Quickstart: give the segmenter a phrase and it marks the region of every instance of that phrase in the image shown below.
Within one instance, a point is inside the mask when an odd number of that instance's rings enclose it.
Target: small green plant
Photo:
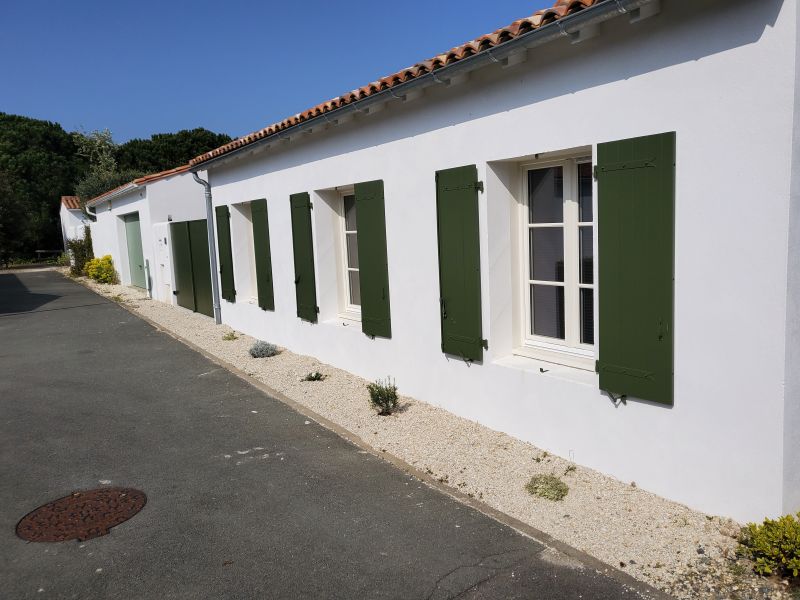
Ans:
[[[551,474],[540,474],[532,477],[530,481],[526,484],[525,489],[532,495],[555,501],[561,500],[568,494],[569,486],[556,476]]]
[[[124,302],[124,298],[121,294],[116,294],[111,296],[110,295],[110,299],[115,302],[120,303]]]
[[[70,257],[68,253],[64,252],[59,255],[56,260],[56,264],[59,266],[64,267],[70,266]]]
[[[576,466],[574,465],[568,465],[565,470],[564,475],[566,475],[572,472],[575,472],[576,470]]]
[[[88,261],[94,257],[93,248],[90,228],[85,225],[83,238],[72,239],[67,241],[67,245],[71,260],[70,274],[74,276],[79,276],[85,274],[85,266]]]
[[[238,337],[235,333],[234,331],[230,331],[222,336],[222,340],[227,341],[233,341],[238,339]]]
[[[85,272],[88,277],[100,283],[112,284],[118,282],[118,280],[111,255],[106,255],[100,258],[94,258],[88,261],[85,265]]]
[[[314,371],[307,374],[303,379],[303,381],[321,381],[325,379],[325,375],[318,371]]]
[[[254,358],[260,358],[271,357],[279,353],[276,345],[265,341],[257,340],[251,347],[249,351],[250,355]]]
[[[733,576],[739,577],[743,576],[748,570],[741,564],[737,562],[732,562],[728,564],[728,569]]]
[[[754,571],[761,575],[777,575],[788,578],[797,578],[800,574],[800,511],[796,517],[792,515],[785,515],[776,520],[767,519],[760,525],[752,523],[743,528],[741,532],[739,552],[754,561]]]
[[[397,387],[392,379],[388,377],[385,381],[379,379],[374,382],[367,385],[370,396],[370,402],[374,408],[378,409],[378,414],[382,416],[388,416],[397,408],[398,402]]]

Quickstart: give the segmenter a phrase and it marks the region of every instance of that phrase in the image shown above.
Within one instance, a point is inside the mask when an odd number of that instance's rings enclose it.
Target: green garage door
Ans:
[[[141,288],[146,288],[146,282],[139,215],[138,212],[125,215],[123,218],[125,225],[130,276],[132,285]]]
[[[176,296],[178,305],[193,311],[213,317],[213,298],[212,294],[210,260],[209,256],[206,219],[186,222],[175,222],[171,223],[172,258],[175,275],[175,288],[173,292]]]

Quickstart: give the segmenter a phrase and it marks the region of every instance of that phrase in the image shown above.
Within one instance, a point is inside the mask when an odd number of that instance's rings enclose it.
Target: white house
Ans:
[[[800,509],[800,138],[798,126],[798,9],[795,0],[559,0],[554,7],[195,158],[190,168],[207,170],[216,209],[223,321],[239,330],[367,377],[395,376],[401,391],[692,507],[748,521]],[[112,202],[117,218],[144,191],[135,187]]]
[[[82,239],[84,235],[84,227],[90,224],[89,220],[85,215],[81,207],[77,196],[62,196],[60,209],[59,213],[64,251],[68,249],[67,244],[69,240],[76,239]]]
[[[139,178],[103,194],[87,202],[87,208],[96,215],[96,221],[90,225],[95,256],[111,255],[122,283],[147,289],[154,298],[169,303],[177,302],[170,248],[171,224],[205,220],[206,212],[202,188],[194,182],[187,165]],[[207,253],[207,239],[203,239],[204,247]]]

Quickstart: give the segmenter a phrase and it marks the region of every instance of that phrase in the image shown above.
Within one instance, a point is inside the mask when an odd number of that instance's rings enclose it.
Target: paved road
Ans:
[[[561,555],[414,479],[314,423],[114,304],[53,272],[0,274],[0,597],[5,598],[131,598],[135,599],[366,598],[639,598],[619,582],[576,564],[563,564]],[[33,508],[78,489],[99,488],[101,480],[142,489],[149,501],[138,515],[106,535],[86,542],[28,543],[14,536],[15,523]]]

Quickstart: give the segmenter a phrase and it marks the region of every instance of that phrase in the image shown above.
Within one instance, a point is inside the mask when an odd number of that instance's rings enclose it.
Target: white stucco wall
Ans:
[[[146,225],[150,220],[149,206],[146,198],[147,192],[145,188],[136,188],[110,200],[99,204],[95,208],[97,220],[92,229],[94,255],[100,257],[110,253],[122,284],[131,285],[126,235],[123,217],[137,211],[139,215],[144,259],[152,264],[153,258],[150,248],[152,247],[152,228]]]
[[[797,512],[800,508],[800,114],[795,112],[793,131],[791,199],[788,213],[789,231],[788,256],[788,283],[786,316],[787,322],[785,372],[785,390],[783,435],[785,452],[783,464],[784,476],[784,512]],[[795,78],[795,107],[800,106],[800,75],[796,72],[800,64],[800,43],[796,47],[794,68]],[[797,30],[800,31],[800,10],[796,14]]]
[[[784,443],[794,439],[783,427],[785,367],[796,355],[787,351],[787,252],[795,81],[796,5],[790,0],[707,2],[664,0],[661,15],[631,26],[624,17],[604,25],[601,36],[573,46],[566,40],[536,49],[525,63],[509,69],[487,68],[460,86],[438,88],[405,105],[396,103],[374,116],[211,169],[215,204],[231,204],[264,197],[268,199],[276,312],[266,312],[251,304],[222,302],[222,319],[233,327],[370,378],[393,375],[403,392],[533,443],[552,452],[705,511],[749,521],[784,512],[797,502],[798,492],[784,487],[798,467],[796,450],[784,457]],[[599,392],[595,373],[510,356],[515,340],[513,291],[515,283],[512,216],[517,200],[513,182],[521,157],[667,131],[677,131],[675,354],[675,402],[673,408],[635,401],[616,407]],[[489,348],[482,365],[469,365],[441,354],[434,171],[474,163],[487,190],[480,198],[483,322]],[[331,208],[316,191],[373,179],[384,180],[393,338],[367,339],[357,326],[344,327],[336,317],[336,281]],[[312,193],[320,324],[309,324],[296,318],[289,195],[301,191]]]
[[[60,218],[62,237],[64,250],[67,251],[67,241],[74,239],[82,239],[84,235],[84,229],[85,225],[89,224],[89,220],[85,218],[81,210],[71,210],[62,204],[60,208]]]
[[[150,214],[150,223],[153,232],[150,249],[152,258],[150,262],[153,281],[153,296],[158,300],[169,303],[176,303],[172,293],[174,278],[173,268],[170,259],[171,241],[169,231],[169,222],[206,219],[204,188],[194,181],[189,172],[160,180],[147,185],[147,195]],[[204,177],[205,173],[201,171],[200,176]]]
[[[92,225],[94,252],[96,256],[111,254],[123,284],[130,285],[130,271],[128,263],[127,244],[123,219],[125,215],[135,212],[139,213],[142,241],[143,256],[150,269],[151,288],[154,297],[162,302],[173,303],[172,286],[172,266],[169,261],[169,252],[163,250],[170,247],[168,222],[202,219],[206,216],[203,187],[194,182],[190,173],[183,173],[140,186],[110,200],[99,203],[96,208],[97,222]]]

